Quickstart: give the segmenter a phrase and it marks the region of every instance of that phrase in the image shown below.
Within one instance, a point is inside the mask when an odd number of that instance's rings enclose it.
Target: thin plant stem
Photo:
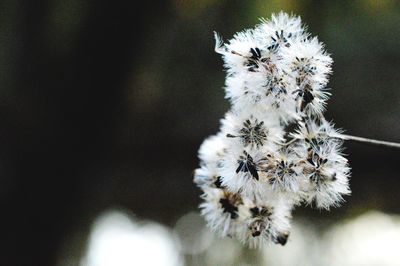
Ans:
[[[381,146],[383,146],[395,148],[400,148],[400,143],[384,141],[367,138],[349,135],[343,134],[341,134],[339,135],[332,136],[345,140],[348,140],[360,142],[370,144]]]
[[[400,143],[385,141],[355,136],[344,134],[338,134],[330,135],[328,136],[324,134],[325,137],[337,138],[343,140],[347,140],[359,142],[369,144],[394,148],[400,148]],[[299,140],[299,139],[294,138],[284,144],[284,146],[288,146],[295,142]]]

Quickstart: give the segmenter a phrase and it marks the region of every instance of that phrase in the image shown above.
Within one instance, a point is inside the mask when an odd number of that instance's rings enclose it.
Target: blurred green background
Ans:
[[[198,165],[197,150],[204,138],[218,131],[220,119],[229,108],[223,90],[225,75],[220,57],[214,51],[213,30],[217,31],[227,40],[236,32],[255,25],[259,20],[281,10],[300,15],[312,34],[318,36],[334,59],[333,72],[329,86],[333,89],[326,116],[349,134],[400,142],[400,2],[392,0],[366,0],[346,1],[292,0],[272,1],[206,0],[200,1],[170,0],[156,2],[55,0],[39,1],[1,0],[0,6],[0,198],[2,213],[0,265],[143,265],[138,263],[129,264],[82,262],[90,248],[89,242],[93,223],[106,210],[116,210],[141,221],[153,221],[166,230],[178,231],[178,243],[195,243],[200,237],[184,238],[203,226],[196,215],[200,192],[192,182],[192,172]],[[353,143],[345,143],[352,170],[351,187],[353,192],[342,207],[328,212],[302,208],[296,209],[294,219],[314,228],[313,234],[324,232],[336,224],[353,219],[372,210],[390,214],[391,219],[400,213],[399,151]],[[270,265],[260,259],[260,253],[243,249],[231,242],[220,244],[240,254],[241,260],[221,260],[221,256],[228,259],[230,253],[217,254],[219,240],[210,240],[207,247],[192,252],[176,247],[181,263],[188,265],[234,265]],[[303,265],[322,265],[314,260]],[[392,261],[388,265],[400,265],[400,261]],[[281,259],[288,255],[282,250]]]

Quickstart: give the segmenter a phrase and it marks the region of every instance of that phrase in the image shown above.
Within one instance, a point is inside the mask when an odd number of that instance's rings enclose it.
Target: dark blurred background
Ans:
[[[333,75],[329,84],[333,92],[326,115],[349,134],[400,142],[400,2],[392,0],[322,1],[316,0],[298,1],[294,0],[274,1],[205,0],[201,1],[170,0],[156,2],[55,0],[41,1],[1,0],[0,5],[0,169],[1,234],[0,265],[56,265],[62,246],[72,243],[75,257],[83,255],[92,222],[104,209],[116,207],[130,211],[139,217],[171,226],[185,213],[197,210],[200,192],[192,182],[192,172],[198,165],[197,150],[204,138],[217,132],[220,120],[229,107],[222,89],[225,77],[220,56],[214,53],[213,30],[219,31],[226,40],[238,31],[258,23],[258,19],[282,10],[300,15],[313,35],[318,35],[334,59]],[[295,211],[294,217],[307,216],[327,224],[373,209],[396,214],[400,213],[399,150],[373,147],[355,143],[345,143],[346,151],[352,167],[351,187],[353,192],[343,207],[328,212],[302,208]],[[71,243],[70,235],[78,236]]]

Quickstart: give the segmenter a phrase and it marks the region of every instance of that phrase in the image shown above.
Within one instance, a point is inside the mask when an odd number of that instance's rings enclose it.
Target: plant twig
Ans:
[[[384,141],[367,138],[349,135],[344,134],[340,134],[340,135],[331,136],[334,137],[339,138],[344,140],[348,140],[360,142],[370,144],[381,146],[391,147],[396,148],[400,148],[400,143]]]
[[[344,134],[336,134],[332,135],[328,135],[330,136],[325,135],[326,137],[337,138],[343,140],[347,140],[359,142],[369,144],[380,146],[383,146],[395,148],[400,148],[400,143],[385,141],[355,136]],[[284,146],[288,146],[300,139],[298,139],[294,138],[289,141],[283,144]]]

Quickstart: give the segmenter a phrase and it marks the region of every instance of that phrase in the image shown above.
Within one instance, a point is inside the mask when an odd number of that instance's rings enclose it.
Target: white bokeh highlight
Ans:
[[[183,265],[178,246],[179,244],[174,236],[166,227],[152,222],[141,224],[134,220],[128,215],[120,211],[109,211],[98,217],[93,226],[90,236],[87,253],[81,262],[81,266],[151,266],[155,265],[160,266],[178,266]]]

